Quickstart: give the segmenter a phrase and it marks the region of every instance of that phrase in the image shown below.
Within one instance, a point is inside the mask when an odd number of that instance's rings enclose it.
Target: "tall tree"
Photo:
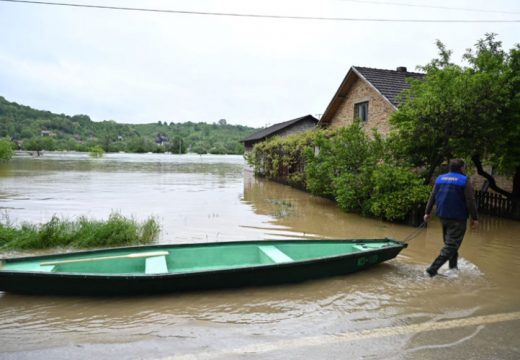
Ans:
[[[421,69],[426,73],[425,80],[414,80],[409,90],[404,92],[402,106],[391,116],[391,124],[398,130],[394,139],[402,153],[410,159],[414,165],[426,167],[426,181],[430,181],[436,170],[443,161],[453,157],[462,157],[471,158],[479,174],[487,179],[492,189],[508,197],[518,198],[520,194],[520,123],[519,112],[520,102],[519,87],[520,49],[518,45],[508,52],[503,51],[501,42],[495,39],[495,34],[486,34],[485,38],[477,42],[474,50],[469,48],[464,56],[468,66],[460,66],[450,62],[451,54],[441,42],[436,43],[439,49],[439,56]],[[514,175],[514,188],[511,193],[497,186],[493,175],[483,169],[486,162],[508,175]]]

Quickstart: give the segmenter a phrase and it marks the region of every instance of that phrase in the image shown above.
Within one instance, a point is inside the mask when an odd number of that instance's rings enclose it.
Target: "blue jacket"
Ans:
[[[473,191],[469,182],[468,177],[460,173],[452,172],[451,172],[438,176],[435,182],[435,186],[433,192],[432,197],[436,205],[437,210],[436,213],[438,217],[450,219],[464,220],[468,218],[468,207],[474,207],[474,198]],[[470,209],[473,218],[476,218],[476,210]],[[472,197],[472,199],[467,198]]]

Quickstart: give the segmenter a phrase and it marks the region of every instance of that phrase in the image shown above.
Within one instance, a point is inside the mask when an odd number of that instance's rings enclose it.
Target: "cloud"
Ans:
[[[86,113],[96,120],[113,119],[119,122],[192,121],[212,122],[224,117],[230,123],[258,126],[279,122],[306,114],[322,113],[351,65],[392,68],[402,65],[412,69],[436,56],[434,41],[441,38],[455,52],[454,59],[458,60],[466,47],[470,47],[488,31],[498,32],[506,50],[517,40],[517,24],[416,24],[327,22],[179,15],[52,7],[18,4],[0,3],[0,31],[4,35],[0,49],[0,95],[26,105],[69,114]],[[146,1],[146,7],[184,10],[310,16],[372,17],[399,18],[468,17],[489,16],[485,14],[447,13],[441,10],[362,4],[336,0],[322,1],[309,0],[303,1],[178,1]],[[492,3],[495,8],[518,9],[517,2]],[[459,6],[487,7],[486,3],[466,1]],[[145,7],[141,1],[125,1],[124,6]],[[120,1],[107,1],[102,4],[123,5]]]

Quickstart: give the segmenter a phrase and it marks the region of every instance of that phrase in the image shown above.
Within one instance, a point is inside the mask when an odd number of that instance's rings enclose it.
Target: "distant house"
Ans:
[[[352,66],[349,70],[321,118],[318,126],[336,128],[350,125],[358,117],[365,125],[366,132],[371,133],[372,129],[376,129],[383,135],[388,134],[390,130],[389,117],[399,106],[399,94],[410,86],[406,78],[422,79],[425,75],[420,73],[408,72],[406,67],[399,67],[395,70],[389,70]]]
[[[280,123],[271,126],[261,130],[240,141],[244,144],[246,151],[250,151],[256,143],[263,141],[275,136],[287,136],[292,134],[304,132],[309,130],[315,128],[319,120],[310,114],[302,117]]]
[[[162,134],[158,134],[155,140],[156,144],[160,146],[163,146],[169,143],[169,139],[166,135]]]
[[[41,132],[41,136],[44,137],[54,137],[55,135],[55,133],[51,131],[47,130],[42,130]]]

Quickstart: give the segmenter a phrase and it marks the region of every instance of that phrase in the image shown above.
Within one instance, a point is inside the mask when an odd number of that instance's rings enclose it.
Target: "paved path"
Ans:
[[[441,321],[437,322],[429,322],[400,326],[379,328],[360,331],[347,332],[331,335],[316,336],[258,344],[248,345],[240,347],[225,349],[218,351],[203,352],[179,355],[164,358],[164,360],[198,360],[226,358],[233,356],[252,354],[258,355],[273,352],[281,351],[286,352],[291,350],[309,347],[318,347],[327,346],[360,340],[388,337],[402,335],[407,335],[441,330],[445,330],[477,326],[475,334],[485,325],[511,321],[520,320],[520,312],[512,312],[508,313],[504,313]],[[467,340],[464,337],[461,341]]]

